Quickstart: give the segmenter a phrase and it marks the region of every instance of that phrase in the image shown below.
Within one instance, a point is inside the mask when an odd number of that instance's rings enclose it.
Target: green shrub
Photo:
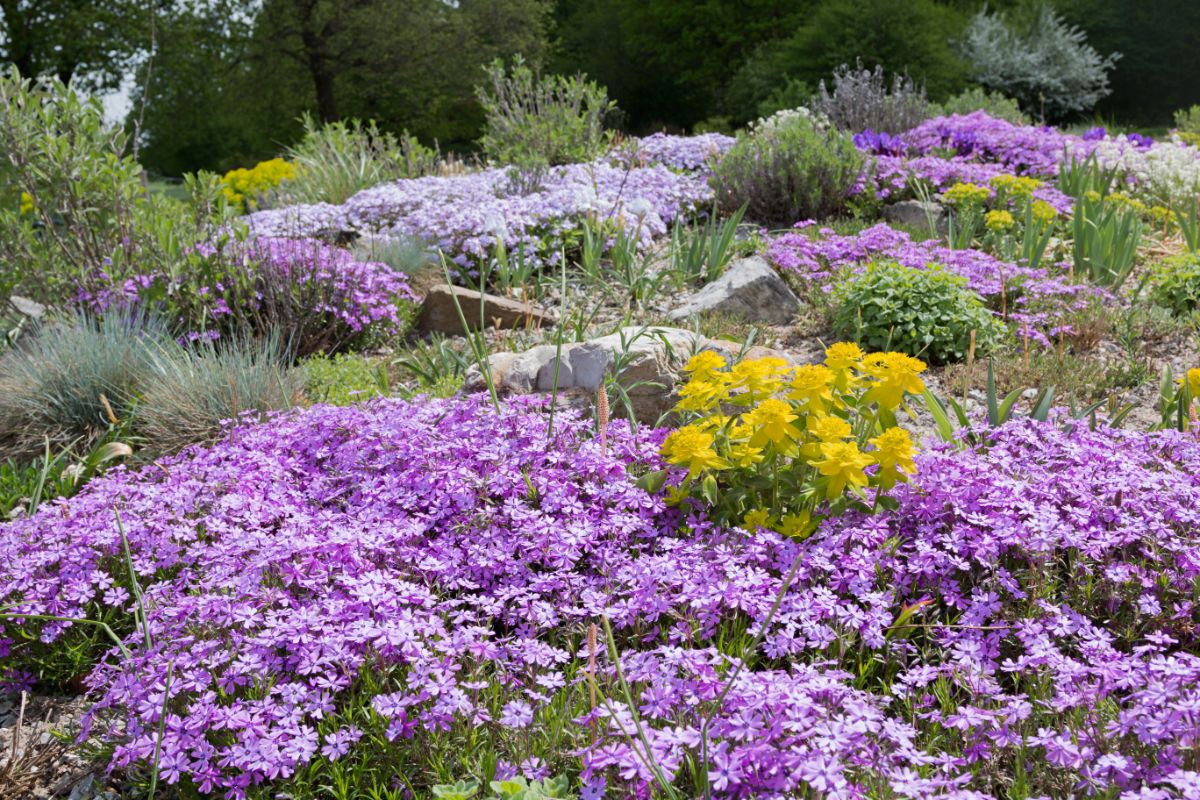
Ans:
[[[901,351],[936,364],[952,363],[965,359],[970,348],[971,334],[975,333],[976,355],[986,355],[1001,339],[1005,327],[984,305],[978,295],[966,288],[965,279],[937,268],[913,269],[890,261],[871,264],[866,272],[850,276],[835,288],[834,326],[838,335],[851,337],[869,351]]]
[[[100,320],[81,314],[21,336],[15,347],[0,357],[0,451],[34,455],[44,450],[46,439],[55,449],[78,444],[86,449],[133,413],[141,387],[147,385],[153,362],[152,353],[161,346],[175,346],[160,324],[141,315],[112,313]]]
[[[379,131],[374,123],[363,124],[356,120],[340,121],[319,125],[307,115],[303,120],[305,131],[302,141],[287,150],[286,159],[295,165],[297,174],[279,188],[276,203],[280,205],[321,203],[340,204],[357,192],[390,180],[420,177],[436,173],[442,163],[438,152],[423,145],[406,132],[398,138],[390,133]]]
[[[906,74],[893,73],[889,89],[882,66],[876,65],[873,70],[865,68],[860,59],[853,68],[845,63],[833,71],[833,91],[828,90],[823,79],[811,102],[811,108],[828,119],[839,128],[854,134],[868,129],[896,134],[901,134],[915,127],[933,115],[923,86],[917,84]]]
[[[844,209],[849,193],[861,172],[864,160],[849,135],[828,127],[806,114],[784,113],[739,136],[735,144],[717,163],[711,180],[719,209],[728,215],[745,205],[747,218],[769,225],[786,226],[803,219],[828,217]]]
[[[993,118],[1002,119],[1018,125],[1028,125],[1032,122],[1021,110],[1017,101],[997,91],[987,91],[978,87],[971,87],[951,97],[942,103],[933,105],[933,113],[940,115],[964,115],[982,110]]]
[[[602,154],[611,138],[604,130],[604,117],[615,109],[615,103],[609,100],[605,89],[582,76],[541,75],[518,58],[509,71],[500,59],[486,67],[487,85],[476,88],[477,95],[486,115],[486,131],[480,142],[483,151],[492,162],[528,169],[538,165],[551,166],[589,161]]]
[[[1194,105],[1189,108],[1176,111],[1174,115],[1175,133],[1184,143],[1200,147],[1200,105]]]
[[[142,169],[127,153],[128,139],[121,128],[105,125],[100,100],[86,97],[56,80],[28,81],[14,70],[0,77],[0,202],[0,302],[11,289],[50,305],[73,298],[80,289],[97,293],[137,275],[152,273],[173,274],[187,249],[224,221],[225,207],[218,199],[219,187],[215,178],[204,176],[188,181],[189,203],[146,191]]]
[[[262,420],[268,412],[290,408],[302,398],[302,375],[288,366],[291,359],[276,339],[226,338],[218,344],[205,339],[183,348],[172,342],[155,349],[151,368],[137,412],[136,425],[151,447],[158,451],[172,452],[194,443],[209,441],[223,433],[225,421],[247,416]]]
[[[300,365],[304,378],[306,397],[313,402],[344,406],[389,393],[389,381],[386,366],[363,355],[346,353],[333,356],[319,355],[303,360]]]
[[[1176,316],[1188,316],[1200,307],[1200,255],[1188,254],[1169,258],[1155,265],[1151,272],[1150,294],[1151,300],[1157,305],[1167,309]]]

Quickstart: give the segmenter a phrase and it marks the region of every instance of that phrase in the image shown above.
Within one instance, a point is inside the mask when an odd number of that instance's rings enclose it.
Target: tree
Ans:
[[[990,14],[981,9],[968,26],[959,48],[970,65],[973,79],[986,88],[1001,91],[1018,100],[1026,112],[1045,118],[1061,120],[1071,115],[1089,111],[1111,91],[1108,76],[1121,54],[1115,53],[1103,56],[1088,43],[1085,31],[1068,24],[1050,5],[1042,4],[1024,19],[1017,15]]]
[[[91,88],[110,88],[116,86],[149,44],[152,18],[169,7],[170,0],[0,0],[0,63],[16,67],[25,76],[53,75],[65,83],[78,78]]]

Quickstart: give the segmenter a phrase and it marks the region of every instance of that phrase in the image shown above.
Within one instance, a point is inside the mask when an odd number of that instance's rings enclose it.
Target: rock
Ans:
[[[455,302],[456,297],[470,330],[478,330],[480,326],[480,309],[481,297],[483,304],[483,326],[487,328],[498,326],[502,328],[541,327],[551,327],[558,321],[554,315],[532,304],[511,299],[444,284],[439,284],[430,288],[425,297],[417,327],[421,333],[440,333],[448,335],[463,335],[464,331]]]
[[[882,214],[885,220],[891,223],[904,225],[922,230],[928,230],[930,215],[933,218],[936,232],[941,235],[948,231],[948,216],[945,209],[941,204],[934,201],[923,202],[918,200],[905,200],[883,207]]]
[[[19,313],[34,320],[40,320],[44,317],[46,310],[45,306],[30,299],[16,295],[12,295],[9,299],[11,306]]]
[[[741,347],[737,343],[721,340],[711,340],[689,331],[668,327],[641,328],[628,326],[611,335],[580,343],[563,344],[559,353],[557,383],[559,395],[583,395],[585,402],[576,404],[586,408],[608,375],[614,375],[628,398],[634,417],[643,422],[654,423],[674,406],[677,399],[675,391],[681,377],[681,368],[692,355],[704,349],[717,350],[733,361]],[[540,345],[522,353],[499,353],[489,356],[489,366],[495,387],[500,394],[550,393],[554,390],[556,346]],[[478,368],[468,369],[463,391],[483,391],[486,387]],[[755,346],[746,353],[749,358],[773,356],[795,363],[786,353]],[[618,398],[609,398],[615,413],[622,414],[625,410]]]
[[[669,313],[669,319],[680,320],[705,312],[720,312],[749,321],[783,326],[791,323],[800,307],[800,302],[785,282],[767,262],[759,257],[755,256],[734,261],[721,277],[705,286],[693,295],[682,305]]]

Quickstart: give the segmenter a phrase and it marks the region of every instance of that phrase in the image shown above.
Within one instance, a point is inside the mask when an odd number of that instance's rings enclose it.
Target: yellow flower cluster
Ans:
[[[988,184],[999,194],[1015,198],[1019,198],[1027,200],[1032,198],[1033,192],[1045,185],[1042,181],[1029,177],[1004,174],[993,177]]]
[[[19,213],[23,216],[30,213],[34,210],[34,202],[32,196],[27,192],[22,192],[20,196]]]
[[[1034,200],[1031,206],[1033,218],[1037,221],[1043,224],[1049,223],[1057,217],[1058,211],[1049,203],[1043,200]]]
[[[895,412],[905,404],[906,395],[923,392],[924,363],[900,352],[866,354],[855,344],[838,342],[827,349],[825,363],[793,367],[777,357],[748,360],[729,366],[722,355],[708,350],[694,355],[685,367],[690,379],[681,390],[677,411],[693,420],[669,434],[660,450],[667,463],[688,470],[683,484],[671,493],[676,502],[697,493],[711,504],[718,515],[751,528],[766,527],[794,537],[808,534],[816,525],[818,504],[868,500],[867,489],[874,489],[877,504],[881,493],[915,473],[914,446],[908,432],[896,425]]]
[[[1190,396],[1194,399],[1200,399],[1200,368],[1192,368],[1187,371],[1185,375],[1177,379],[1181,387],[1186,385]]]
[[[971,183],[957,182],[943,193],[944,200],[953,205],[984,205],[990,197],[991,193],[988,188]]]
[[[255,206],[258,198],[286,181],[294,178],[298,171],[297,166],[281,158],[276,158],[261,162],[250,169],[240,168],[229,171],[221,179],[223,193],[230,203],[240,205],[244,208],[249,209]]]
[[[1003,232],[1012,228],[1015,224],[1014,218],[1010,212],[1005,210],[991,210],[986,213],[985,218],[985,227],[989,230],[996,232]]]

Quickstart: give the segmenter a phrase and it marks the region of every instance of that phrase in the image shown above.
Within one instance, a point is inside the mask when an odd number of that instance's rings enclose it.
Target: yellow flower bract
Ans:
[[[824,364],[793,366],[778,358],[751,359],[730,365],[722,354],[708,350],[691,357],[684,369],[690,379],[680,390],[676,411],[689,420],[665,439],[661,453],[668,464],[687,470],[682,483],[668,490],[671,503],[702,497],[716,516],[751,530],[764,526],[790,536],[806,536],[817,527],[826,506],[852,496],[869,503],[871,489],[877,494],[909,479],[916,471],[912,438],[896,424],[895,413],[909,395],[923,392],[924,362],[901,353],[866,353],[856,344],[842,342],[828,347]]]

